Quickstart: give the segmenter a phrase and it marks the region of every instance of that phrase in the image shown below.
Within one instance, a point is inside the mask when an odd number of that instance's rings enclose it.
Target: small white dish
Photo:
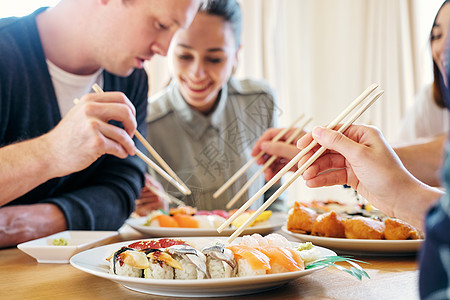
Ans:
[[[68,263],[71,257],[77,253],[106,243],[108,239],[118,235],[118,231],[64,231],[49,236],[30,241],[17,245],[18,248],[29,255],[33,257],[40,263]],[[63,246],[56,246],[52,244],[54,239],[59,239],[62,238],[66,240],[69,245]]]

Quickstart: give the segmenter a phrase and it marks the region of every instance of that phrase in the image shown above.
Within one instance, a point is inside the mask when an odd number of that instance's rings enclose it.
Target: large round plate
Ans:
[[[170,237],[179,236],[183,237],[196,236],[229,236],[236,230],[231,228],[226,228],[220,233],[215,229],[189,228],[180,228],[160,227],[144,226],[143,224],[147,221],[147,217],[143,217],[139,218],[130,218],[125,222],[129,225],[142,233],[155,237]],[[242,235],[247,235],[255,233],[263,234],[267,234],[280,229],[287,219],[287,215],[285,213],[273,212],[269,220],[260,225],[256,225],[252,227],[249,227],[243,231]]]
[[[109,273],[109,263],[105,260],[110,254],[124,246],[125,246],[137,241],[129,241],[99,247],[82,252],[77,254],[70,259],[70,263],[75,267],[85,272],[120,283],[125,287],[138,292],[159,295],[177,297],[212,297],[242,295],[259,292],[275,288],[297,278],[308,275],[314,272],[324,269],[326,267],[318,267],[302,271],[247,277],[242,277],[222,279],[182,280],[155,279],[137,278],[121,276]],[[325,248],[317,247],[320,251],[322,256],[335,256],[337,253]],[[193,238],[183,238],[183,240],[188,241]],[[294,246],[298,243],[292,243]]]
[[[333,249],[339,252],[367,254],[415,254],[420,248],[423,242],[423,239],[411,240],[381,240],[359,239],[334,238],[314,236],[306,234],[294,233],[286,229],[286,226],[282,226],[282,231],[291,236],[299,239],[304,242],[312,242],[313,244]]]

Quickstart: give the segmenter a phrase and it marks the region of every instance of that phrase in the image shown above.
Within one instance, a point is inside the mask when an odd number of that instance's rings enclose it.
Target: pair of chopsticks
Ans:
[[[137,148],[136,149],[136,155],[139,157],[164,178],[168,181],[184,194],[187,195],[191,194],[190,190],[176,174],[163,159],[156,151],[147,141],[138,130],[135,130],[135,135],[138,139],[153,156],[161,165],[164,169],[162,169]],[[96,93],[104,93],[104,92],[99,85],[95,83],[92,88]],[[78,98],[73,101],[78,103]]]
[[[258,169],[258,170],[245,184],[227,204],[225,208],[230,209],[236,202],[249,188],[266,169],[279,157],[275,155],[273,155],[266,161],[262,168]],[[312,121],[312,118],[309,118],[300,126],[293,132],[285,142],[285,144],[290,144],[302,131],[306,125]],[[288,129],[288,130],[292,128],[295,124],[296,123],[292,124]],[[272,140],[272,141],[276,141],[275,136]]]
[[[170,204],[175,204],[179,206],[186,206],[186,204],[182,201],[178,199],[166,192],[159,190],[156,188],[155,188],[149,184],[146,184],[146,186],[151,192],[155,194],[159,197],[163,198],[164,200]]]
[[[249,161],[244,165],[228,180],[213,194],[213,198],[217,199],[223,192],[227,189],[241,176],[247,171],[250,166],[254,163],[266,153],[264,151],[260,151],[253,159]],[[272,142],[275,142],[281,139],[288,131],[294,127],[296,123],[304,117],[304,113],[297,118],[297,119],[292,122],[289,127],[285,128],[276,135],[272,140]],[[230,204],[227,204],[227,208],[228,206]]]
[[[326,127],[329,128],[334,128],[346,118],[355,109],[360,106],[358,110],[339,128],[338,132],[343,132],[370,107],[384,92],[382,89],[370,97],[368,96],[380,86],[376,84],[372,84],[358,97],[339,115]],[[327,150],[322,146],[319,150],[312,155],[271,197],[260,207],[253,213],[251,217],[238,228],[235,231],[227,240],[230,243],[238,236],[265,210],[299,177],[300,177],[307,168],[319,157]],[[308,146],[301,151],[282,169],[268,182],[251,198],[243,205],[216,230],[220,233],[236,219],[241,214],[246,210],[265,192],[296,164],[305,155],[314,147],[318,144],[314,139]]]

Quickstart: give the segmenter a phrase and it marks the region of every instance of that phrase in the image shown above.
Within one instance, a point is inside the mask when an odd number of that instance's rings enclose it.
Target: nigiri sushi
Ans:
[[[258,247],[257,249],[263,253],[269,258],[270,264],[270,269],[266,270],[268,274],[281,273],[287,272],[300,271],[304,270],[304,263],[302,259],[297,252],[298,251],[289,248],[281,247],[270,246],[268,247]]]
[[[238,264],[238,268],[237,275],[239,277],[262,275],[266,274],[266,271],[271,269],[270,263],[270,259],[263,253],[256,248],[244,245],[233,245],[226,248],[230,249],[233,253],[235,258]]]
[[[190,246],[182,245],[175,245],[166,249],[167,252],[172,255],[173,258],[178,261],[182,268],[176,268],[175,271],[174,279],[199,279],[208,278],[209,276],[206,266],[206,258],[203,253],[194,248]]]
[[[207,246],[202,249],[202,253],[206,256],[206,264],[210,279],[211,278],[227,278],[236,276],[237,266],[236,261],[233,253],[231,250],[226,248],[224,244],[220,243],[216,243],[213,245]]]

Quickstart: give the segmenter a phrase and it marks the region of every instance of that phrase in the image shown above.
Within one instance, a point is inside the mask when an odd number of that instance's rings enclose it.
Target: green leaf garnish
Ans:
[[[364,276],[370,279],[369,275],[356,263],[362,263],[369,264],[366,262],[354,259],[349,256],[327,256],[313,262],[305,267],[305,269],[309,269],[322,266],[327,266],[325,267],[333,266],[339,270],[346,272],[361,281]],[[353,266],[348,269],[339,265],[334,264],[337,262],[346,262]]]

